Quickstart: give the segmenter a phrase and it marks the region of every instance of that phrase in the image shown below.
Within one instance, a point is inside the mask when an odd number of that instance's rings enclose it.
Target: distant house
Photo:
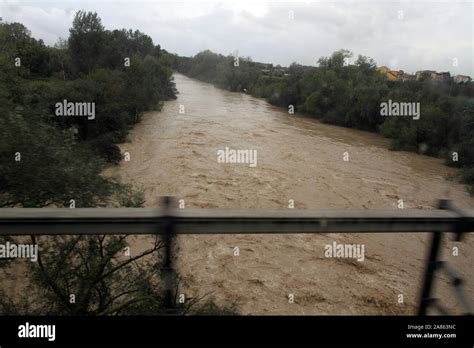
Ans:
[[[471,77],[464,75],[457,75],[453,77],[453,82],[456,83],[460,84],[463,83],[469,83],[471,81]]]
[[[449,82],[451,79],[456,83],[467,83],[471,81],[471,79],[469,76],[461,75],[456,75],[453,79],[449,72],[438,72],[430,70],[417,71],[415,75],[405,73],[403,70],[395,71],[397,70],[391,70],[385,66],[377,67],[377,71],[385,75],[391,81],[423,81]]]
[[[383,74],[391,81],[411,81],[416,79],[414,75],[408,74],[406,73],[402,70],[398,71],[394,70],[390,70],[387,66],[382,66],[376,69],[378,71]]]
[[[405,82],[406,81],[412,81],[416,80],[416,76],[414,75],[405,73],[403,70],[400,70],[398,76],[398,80],[401,81]]]
[[[448,72],[438,72],[429,70],[425,70],[423,71],[417,71],[416,74],[416,80],[419,81],[428,81],[445,82],[450,81],[451,77],[450,73]]]
[[[432,79],[432,75],[436,73],[436,71],[426,70],[422,71],[417,71],[415,76],[417,81],[430,80]]]
[[[399,72],[394,70],[390,70],[389,68],[385,66],[380,66],[382,67],[377,68],[377,72],[378,71],[386,76],[390,81],[394,81],[398,80],[399,76]]]
[[[451,78],[450,73],[448,72],[436,72],[431,74],[431,79],[432,81],[445,82],[449,81]]]

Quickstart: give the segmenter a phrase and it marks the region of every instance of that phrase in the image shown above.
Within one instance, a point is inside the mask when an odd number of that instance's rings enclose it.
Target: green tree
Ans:
[[[105,31],[100,19],[96,13],[82,11],[78,11],[73,20],[73,25],[70,31],[70,35],[68,41],[68,45],[70,52],[70,56],[78,73],[88,73],[93,70],[97,63],[101,58],[104,52],[104,45],[106,41]]]

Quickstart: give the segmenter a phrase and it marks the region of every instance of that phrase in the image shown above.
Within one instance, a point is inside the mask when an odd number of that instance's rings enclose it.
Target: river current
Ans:
[[[433,209],[440,198],[450,198],[458,207],[473,208],[474,202],[463,185],[452,179],[457,170],[445,166],[441,160],[407,152],[389,151],[389,141],[375,134],[323,124],[303,115],[293,115],[249,95],[222,90],[179,74],[174,74],[179,95],[176,100],[166,102],[160,112],[147,112],[131,132],[129,142],[120,145],[122,151],[130,153],[130,160],[105,170],[105,175],[120,175],[124,181],[146,188],[146,207],[155,207],[159,196],[169,195],[184,200],[185,207],[214,208],[287,208],[294,201],[294,209],[321,208],[398,208],[402,200],[404,208]],[[222,305],[236,304],[241,314],[409,314],[415,312],[428,244],[428,234],[370,234],[191,236],[178,236],[177,267],[183,279],[182,290],[187,296],[196,297],[204,295]],[[450,262],[465,277],[468,296],[474,298],[473,272],[474,246],[473,238],[468,236],[462,244],[447,238],[443,251],[443,259]],[[348,258],[327,258],[324,254],[325,246],[335,243],[364,245],[365,257],[363,262]],[[248,150],[256,155],[256,165],[218,160],[219,151]],[[454,314],[461,311],[445,278],[441,276],[436,283],[436,293]],[[135,238],[135,249],[146,248],[147,239]],[[459,256],[453,256],[453,246],[459,247]],[[239,255],[235,257],[235,247],[239,247]]]

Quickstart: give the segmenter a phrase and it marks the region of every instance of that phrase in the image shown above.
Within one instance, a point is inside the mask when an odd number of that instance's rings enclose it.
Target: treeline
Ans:
[[[162,101],[176,97],[170,64],[170,55],[153,42],[150,37],[138,31],[126,30],[106,30],[96,13],[79,11],[74,18],[68,39],[62,39],[53,47],[46,46],[43,41],[32,38],[28,29],[20,23],[0,23],[0,129],[0,207],[40,207],[49,205],[68,206],[73,199],[76,207],[98,206],[106,203],[113,197],[124,205],[130,206],[143,204],[143,195],[115,179],[105,178],[99,175],[105,163],[118,163],[122,158],[119,148],[114,144],[125,141],[128,131],[139,119],[143,110],[160,109]],[[64,101],[75,103],[94,103],[95,117],[58,117],[55,105]]]
[[[462,180],[470,185],[470,192],[474,194],[474,83],[462,84],[422,81],[390,81],[378,71],[374,60],[360,55],[352,64],[346,64],[353,54],[346,50],[340,50],[327,57],[319,58],[317,67],[304,66],[294,63],[284,70],[284,74],[275,74],[280,70],[261,63],[254,62],[249,58],[239,58],[217,54],[210,51],[203,51],[191,58],[174,56],[173,66],[181,73],[232,91],[246,91],[254,96],[264,98],[274,105],[286,108],[292,107],[297,111],[311,115],[324,122],[379,133],[392,139],[392,149],[413,151],[432,156],[444,158],[448,165],[461,168]],[[407,103],[420,103],[421,117],[417,120],[407,117],[384,117],[380,115],[381,103],[389,101]]]

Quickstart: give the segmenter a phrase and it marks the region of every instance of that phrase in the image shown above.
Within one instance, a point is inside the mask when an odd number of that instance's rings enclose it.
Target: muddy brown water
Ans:
[[[130,134],[130,141],[119,146],[130,154],[130,161],[107,169],[104,175],[120,175],[123,181],[146,187],[146,207],[156,206],[158,196],[170,195],[185,201],[185,207],[216,208],[288,208],[289,199],[295,201],[295,209],[316,208],[397,208],[399,200],[403,200],[405,208],[433,209],[438,198],[451,198],[458,207],[473,208],[474,200],[466,191],[464,186],[449,178],[457,173],[444,165],[441,160],[406,152],[388,151],[388,141],[379,135],[323,124],[302,115],[292,115],[261,100],[244,94],[225,91],[176,73],[175,80],[179,94],[177,100],[165,102],[162,112],[148,112]],[[181,291],[191,298],[204,295],[221,305],[236,303],[241,314],[409,314],[415,312],[428,243],[428,234],[402,234],[246,235],[178,236],[177,268],[184,279]],[[467,296],[474,299],[473,238],[468,236],[462,243],[447,239],[443,249],[443,259],[450,262],[466,279]],[[364,244],[366,259],[362,262],[350,259],[324,257],[325,246],[333,242]],[[257,164],[254,168],[244,163],[218,163],[217,152],[226,148],[257,151]],[[439,276],[436,282],[436,294],[453,313],[462,313],[445,276]],[[146,238],[133,238],[136,251],[147,246]],[[459,247],[459,256],[452,255],[453,246]],[[234,247],[239,247],[240,255],[234,256]],[[344,153],[348,153],[349,161],[343,161]],[[291,293],[294,297],[294,303],[288,300]],[[402,294],[404,303],[398,302]]]

